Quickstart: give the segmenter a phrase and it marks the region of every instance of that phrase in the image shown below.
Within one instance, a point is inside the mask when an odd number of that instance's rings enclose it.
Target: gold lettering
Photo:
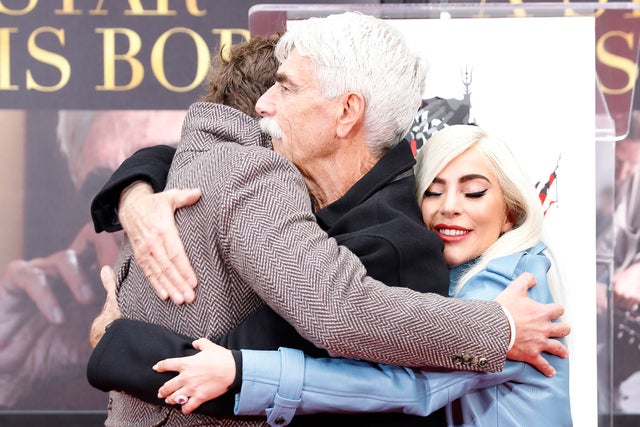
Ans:
[[[234,34],[240,35],[243,39],[243,41],[248,41],[250,38],[250,32],[246,29],[237,28],[233,29],[213,29],[212,32],[215,35],[220,35],[220,47],[222,54],[223,58],[228,59],[229,49],[233,42],[233,38]]]
[[[75,9],[75,0],[63,0],[62,5],[62,9],[56,9],[54,12],[55,15],[82,15],[82,11],[79,9]]]
[[[10,37],[11,33],[18,33],[18,28],[0,28],[0,90],[18,90],[19,86],[11,84],[10,53]]]
[[[520,18],[534,16],[532,15],[528,15],[526,11],[526,9],[514,9],[513,14],[514,15],[511,16]],[[523,1],[521,0],[509,0],[510,5],[511,4],[515,4],[519,5],[523,3]]]
[[[28,40],[28,51],[33,58],[43,63],[51,65],[60,70],[60,79],[58,83],[52,86],[46,86],[38,84],[34,79],[30,70],[26,70],[26,88],[29,90],[38,90],[44,92],[53,92],[61,89],[68,83],[71,73],[71,68],[67,59],[56,53],[45,50],[37,46],[36,39],[40,33],[51,33],[57,37],[61,46],[65,46],[65,34],[64,29],[58,29],[50,27],[43,27],[34,31],[30,36]]]
[[[98,1],[95,8],[89,11],[89,14],[95,16],[104,16],[108,15],[108,11],[102,9],[103,3],[104,5],[104,0],[98,0]]]
[[[210,62],[209,51],[207,44],[197,33],[187,28],[178,27],[170,30],[162,34],[152,48],[151,57],[151,64],[153,72],[156,78],[162,86],[174,92],[187,92],[197,87],[205,78],[207,74]],[[167,80],[164,67],[164,55],[166,43],[169,37],[179,33],[186,34],[192,38],[196,47],[197,59],[196,73],[194,79],[190,85],[181,87],[173,85]]]
[[[602,35],[596,44],[596,58],[602,63],[612,68],[619,70],[627,75],[627,83],[619,88],[606,87],[603,83],[602,86],[604,94],[620,95],[630,91],[633,89],[635,81],[638,77],[638,68],[634,61],[627,58],[607,51],[605,45],[606,41],[612,38],[620,38],[625,41],[632,54],[634,51],[634,34],[630,32],[626,33],[619,31],[611,31]]]
[[[606,11],[603,9],[598,9],[594,12],[586,15],[582,15],[574,11],[573,9],[567,8],[565,12],[564,16],[568,17],[589,16],[598,17],[604,13]],[[598,0],[598,3],[607,3],[608,0]],[[563,3],[568,4],[572,3],[571,2],[570,0],[563,0]]]
[[[190,15],[195,16],[205,16],[207,12],[208,11],[199,9],[198,4],[198,0],[185,0],[185,2],[186,8]]]
[[[629,19],[640,18],[640,9],[636,8],[629,13],[624,14],[623,17]],[[640,4],[640,0],[633,0],[632,3],[636,4]]]
[[[125,15],[146,16],[172,16],[176,15],[176,10],[169,10],[168,5],[168,0],[156,0],[156,10],[145,10],[142,5],[140,0],[129,0],[129,4],[130,10],[126,10],[124,13]]]
[[[3,4],[2,0],[0,0],[0,14],[4,14],[12,16],[18,16],[27,14],[33,10],[37,4],[38,0],[30,0],[25,8],[17,10],[8,8]]]
[[[486,8],[482,7],[477,9],[480,11],[478,12],[471,17],[475,18],[485,18],[489,17],[489,16],[485,14],[485,9]],[[486,4],[486,0],[480,0],[479,4],[481,5],[485,5]]]
[[[142,43],[140,36],[135,32],[126,28],[96,28],[96,33],[103,33],[104,84],[100,86],[96,86],[96,90],[101,91],[123,91],[130,90],[140,85],[144,77],[144,68],[138,59],[135,58],[141,49]],[[116,61],[125,61],[131,66],[131,78],[129,84],[117,86],[116,83],[116,68],[115,70]],[[124,35],[129,42],[129,48],[127,52],[123,54],[116,54],[116,44],[115,40],[117,34]]]

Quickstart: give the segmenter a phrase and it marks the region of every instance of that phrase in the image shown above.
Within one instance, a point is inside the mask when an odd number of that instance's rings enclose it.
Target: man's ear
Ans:
[[[345,137],[351,133],[362,128],[364,120],[365,106],[365,101],[361,94],[350,92],[342,96],[342,102],[338,105],[341,109],[338,113],[336,132],[339,137]]]

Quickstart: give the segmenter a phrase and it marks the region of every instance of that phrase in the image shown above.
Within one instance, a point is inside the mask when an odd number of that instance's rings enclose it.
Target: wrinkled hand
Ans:
[[[148,183],[136,182],[122,192],[119,207],[119,220],[130,240],[135,258],[149,280],[158,296],[164,300],[170,297],[175,304],[191,303],[195,297],[194,289],[197,284],[197,278],[185,251],[176,226],[174,214],[177,209],[196,203],[201,194],[199,189],[185,190],[169,190],[155,194]]]
[[[117,319],[121,317],[121,312],[118,306],[115,290],[116,292],[115,274],[112,268],[108,266],[105,266],[101,269],[100,276],[103,286],[107,293],[105,303],[101,312],[92,323],[90,330],[90,335],[89,339],[91,348],[96,348],[95,347],[104,334],[107,325]]]
[[[35,383],[66,376],[84,367],[90,351],[86,336],[87,327],[100,308],[94,301],[102,297],[102,292],[84,272],[88,269],[87,263],[95,262],[93,253],[101,250],[94,243],[95,234],[88,223],[80,232],[69,249],[55,253],[49,256],[28,261],[18,260],[9,263],[0,280],[0,406],[9,407],[31,391]],[[84,258],[92,258],[85,262]]]
[[[89,277],[86,272],[91,269],[91,265],[101,253],[111,251],[115,254],[119,245],[117,239],[112,235],[97,236],[89,222],[79,232],[69,248],[52,254],[46,257],[37,258],[30,260],[16,260],[9,262],[0,280],[0,291],[4,294],[3,298],[20,300],[26,296],[35,304],[39,312],[52,324],[60,324],[64,322],[65,316],[55,288],[60,294],[70,292],[75,302],[85,305],[93,303],[96,298],[94,286],[95,278]]]
[[[527,290],[535,285],[535,279],[530,273],[524,273],[515,280],[496,298],[497,302],[507,309],[514,319],[516,330],[516,340],[512,348],[507,354],[508,359],[529,363],[547,376],[555,376],[555,370],[542,355],[542,351],[561,357],[566,357],[568,353],[568,348],[555,338],[566,337],[570,332],[570,326],[563,322],[551,322],[564,314],[564,308],[559,304],[541,304],[527,297]]]
[[[628,307],[640,302],[640,262],[630,266],[623,270],[619,271],[614,275],[613,286],[616,304]]]
[[[176,400],[177,396],[182,395],[189,397],[188,402],[182,406],[182,413],[187,414],[192,412],[205,402],[213,399],[225,393],[234,382],[236,370],[235,363],[231,351],[214,343],[207,339],[202,338],[193,342],[193,347],[201,352],[192,356],[162,360],[152,368],[158,372],[174,371],[180,374],[164,384],[159,390],[158,397],[164,398],[167,404],[177,404]]]

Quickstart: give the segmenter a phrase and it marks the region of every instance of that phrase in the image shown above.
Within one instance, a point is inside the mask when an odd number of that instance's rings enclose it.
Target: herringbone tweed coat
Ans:
[[[483,355],[488,359],[487,370],[499,370],[504,362],[509,333],[508,322],[497,303],[454,300],[431,294],[420,294],[404,288],[388,287],[368,277],[364,268],[353,254],[338,245],[317,226],[302,177],[292,164],[275,152],[264,148],[268,144],[255,120],[236,110],[216,104],[196,103],[190,109],[183,128],[182,139],[171,168],[167,188],[201,188],[203,197],[196,205],[178,211],[176,218],[186,250],[198,275],[199,282],[195,303],[180,306],[158,299],[141,270],[133,260],[129,244],[125,242],[119,266],[117,296],[124,317],[153,322],[192,337],[215,337],[230,330],[266,301],[307,339],[339,356],[413,366],[433,365],[454,368],[454,357],[462,353]],[[199,415],[184,416],[179,411],[147,404],[122,393],[112,392],[107,426],[143,426],[266,425],[264,419],[238,418],[216,419]]]

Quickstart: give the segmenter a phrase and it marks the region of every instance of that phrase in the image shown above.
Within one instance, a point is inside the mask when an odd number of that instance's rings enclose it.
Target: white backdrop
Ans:
[[[566,319],[573,326],[570,340],[572,413],[575,426],[597,426],[596,306],[595,299],[595,102],[594,98],[595,68],[595,23],[592,17],[550,18],[524,18],[452,19],[443,15],[443,19],[388,20],[405,34],[413,48],[422,54],[430,67],[424,99],[436,97],[462,100],[465,93],[464,72],[468,72],[471,109],[470,118],[485,130],[509,143],[515,153],[526,160],[532,180],[545,182],[555,170],[557,177],[548,192],[548,198],[554,202],[546,213],[547,242],[556,255],[566,279],[565,305]],[[294,26],[296,21],[289,21],[288,26]]]
[[[547,196],[555,202],[546,214],[547,242],[554,252],[566,278],[566,317],[572,326],[570,345],[572,412],[575,426],[597,426],[596,328],[595,277],[595,102],[594,98],[595,66],[595,24],[593,18],[492,18],[485,19],[390,20],[396,27],[406,34],[412,46],[428,59],[429,73],[425,97],[463,98],[465,88],[462,82],[464,70],[472,72],[470,88],[471,116],[479,126],[509,143],[514,151],[525,160],[533,180],[546,182],[557,166],[557,177]]]

